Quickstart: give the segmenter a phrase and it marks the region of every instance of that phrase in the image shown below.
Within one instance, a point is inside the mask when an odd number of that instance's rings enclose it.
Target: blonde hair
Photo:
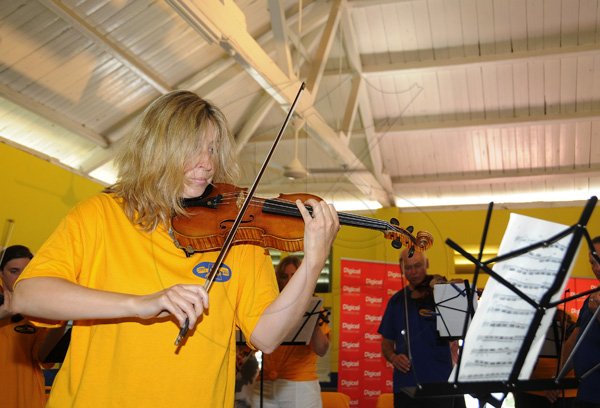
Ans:
[[[158,98],[147,107],[140,120],[123,145],[115,160],[118,171],[118,181],[108,190],[124,200],[122,205],[127,216],[131,222],[146,231],[152,231],[161,223],[168,228],[171,217],[176,214],[186,214],[180,202],[185,188],[184,179],[185,167],[199,152],[204,139],[208,132],[214,133],[216,153],[214,182],[232,183],[238,176],[238,167],[234,155],[234,143],[224,115],[218,108],[194,93],[187,91],[173,91]]]

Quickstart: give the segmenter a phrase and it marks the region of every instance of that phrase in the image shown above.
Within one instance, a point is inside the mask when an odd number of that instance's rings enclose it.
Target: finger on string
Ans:
[[[313,218],[312,217],[311,215],[304,204],[301,200],[297,199],[295,203],[297,207],[300,212],[305,223],[309,221]]]

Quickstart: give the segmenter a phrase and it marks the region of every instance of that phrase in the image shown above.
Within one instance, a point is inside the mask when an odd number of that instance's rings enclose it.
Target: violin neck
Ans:
[[[342,212],[338,212],[338,217],[341,225],[357,227],[370,229],[384,232],[391,230],[391,225],[387,222],[362,216]],[[264,200],[263,212],[273,214],[297,217],[303,217],[295,204],[290,202],[276,199]],[[312,214],[312,207],[307,206],[308,211]]]

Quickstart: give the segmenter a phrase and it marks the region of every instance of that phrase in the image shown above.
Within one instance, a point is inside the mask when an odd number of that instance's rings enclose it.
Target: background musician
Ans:
[[[325,355],[329,347],[329,324],[321,322],[315,326],[308,345],[283,345],[279,347],[271,354],[263,355],[263,374],[264,382],[262,400],[264,408],[290,407],[317,408],[322,406],[319,382],[317,372],[317,357]],[[301,265],[301,259],[296,256],[288,256],[280,261],[276,269],[276,274],[279,290],[283,290]],[[260,406],[260,387],[255,382],[254,407]],[[270,390],[266,394],[264,390]]]
[[[450,341],[439,337],[436,325],[436,314],[432,288],[430,284],[435,277],[427,274],[429,264],[424,252],[416,252],[409,258],[409,251],[405,249],[400,255],[400,268],[408,283],[407,287],[393,295],[389,300],[378,331],[382,336],[382,354],[394,367],[393,380],[394,408],[409,408],[413,407],[424,408],[447,408],[464,406],[464,400],[459,397],[412,398],[403,392],[401,388],[414,386],[418,383],[447,382],[451,372],[453,364]],[[406,337],[406,313],[408,318],[410,341],[410,356],[409,358]]]
[[[25,245],[11,245],[0,253],[0,289],[3,296],[0,302],[0,377],[2,384],[2,391],[0,395],[0,408],[33,408],[42,407],[46,404],[45,381],[42,369],[42,363],[47,355],[59,340],[62,334],[62,330],[50,330],[36,327],[26,318],[19,314],[15,314],[11,307],[12,297],[15,282],[33,257],[31,251]]]
[[[232,137],[223,114],[218,108],[190,91],[175,91],[159,97],[147,108],[116,159],[119,180],[110,189],[81,203],[70,212],[40,249],[16,284],[12,305],[13,311],[41,318],[61,321],[74,320],[70,347],[54,383],[48,407],[83,406],[88,407],[131,406],[217,407],[234,405],[236,359],[235,327],[239,326],[251,345],[266,352],[272,352],[304,313],[339,226],[338,217],[332,206],[311,199],[312,216],[301,202],[296,203],[304,221],[304,260],[284,291],[278,295],[271,260],[263,247],[245,245],[232,246],[208,295],[203,283],[219,252],[202,252],[187,256],[175,246],[169,234],[172,216],[187,214],[183,200],[202,196],[213,182],[232,183],[237,174]],[[191,330],[178,349],[172,343],[187,319]],[[209,217],[220,217],[216,209]]]
[[[589,329],[575,353],[572,360],[576,377],[580,379],[576,398],[573,404],[574,408],[600,408],[600,313],[593,322],[593,316],[600,304],[600,292],[595,292],[588,296],[579,312],[579,316],[575,328],[565,343],[563,349],[561,361],[565,362],[583,332],[584,328],[589,324]],[[592,272],[600,282],[600,263],[589,253],[589,260]],[[595,253],[600,254],[600,236],[596,236],[592,241]],[[560,395],[556,392],[549,396],[553,400]],[[585,374],[585,378],[581,378]]]

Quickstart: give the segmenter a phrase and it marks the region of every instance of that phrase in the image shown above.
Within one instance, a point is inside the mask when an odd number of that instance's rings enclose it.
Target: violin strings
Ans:
[[[409,232],[395,225],[388,222],[358,215],[340,212],[338,214],[341,225],[345,225],[366,228],[383,232],[387,232],[392,231],[400,234],[395,237],[402,240],[402,243],[406,245],[416,244],[416,238]],[[247,207],[259,208],[266,212],[281,215],[291,216],[300,218],[301,214],[294,202],[279,198],[263,199],[265,198],[252,197]],[[228,192],[220,194],[218,203],[229,205],[241,199],[240,192]],[[312,207],[307,205],[308,210],[312,212]]]
[[[342,224],[352,226],[364,227],[383,231],[388,230],[393,230],[397,232],[403,232],[399,227],[384,221],[347,213],[338,212],[338,215]],[[300,217],[301,215],[294,202],[276,198],[270,199],[252,198],[249,205],[256,207],[260,206],[275,210],[279,213],[286,215],[296,216]],[[221,194],[223,198],[222,203],[229,203],[238,199],[240,194],[233,192]],[[313,209],[309,206],[308,206],[311,210]]]
[[[356,215],[340,212],[338,215],[341,221],[348,225],[355,226],[364,226],[376,229],[393,229],[397,230],[398,228],[384,221]],[[275,198],[273,199],[268,199],[252,198],[250,204],[253,206],[264,206],[268,204],[268,207],[279,210],[287,215],[300,216],[300,213],[294,202]],[[224,198],[223,203],[229,203],[238,199],[239,194],[235,193],[226,193],[221,196]],[[308,207],[311,211],[312,207],[308,206]]]

